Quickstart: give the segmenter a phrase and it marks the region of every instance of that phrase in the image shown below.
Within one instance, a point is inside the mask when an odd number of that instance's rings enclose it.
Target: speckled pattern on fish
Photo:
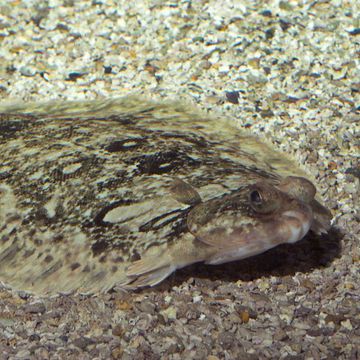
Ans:
[[[0,280],[12,286],[42,294],[77,289],[88,292],[107,290],[119,282],[126,284],[135,281],[135,287],[152,284],[151,278],[142,279],[143,271],[136,272],[136,261],[148,253],[159,262],[159,268],[172,267],[162,274],[156,274],[154,284],[177,268],[196,261],[179,260],[178,264],[171,264],[164,254],[178,243],[190,244],[186,251],[208,248],[215,239],[205,236],[199,241],[203,233],[197,227],[203,225],[205,215],[194,225],[196,210],[232,197],[232,205],[239,191],[245,204],[248,200],[247,189],[255,184],[265,182],[277,190],[287,176],[308,176],[288,158],[250,135],[242,132],[228,120],[213,118],[189,108],[185,104],[151,102],[133,97],[111,100],[19,105],[0,107]],[[314,215],[327,231],[330,215],[315,199],[311,204]],[[221,263],[206,251],[205,258],[195,256],[195,260]],[[227,229],[227,234],[219,232],[218,236],[226,237],[231,230]],[[238,216],[231,222],[237,226]]]

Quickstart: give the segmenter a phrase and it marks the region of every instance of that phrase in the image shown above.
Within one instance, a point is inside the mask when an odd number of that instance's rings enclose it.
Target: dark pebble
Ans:
[[[33,303],[25,305],[24,310],[27,313],[38,313],[42,314],[45,313],[46,309],[45,304],[41,302],[36,302],[38,303]]]
[[[81,349],[81,350],[85,350],[88,346],[94,344],[94,341],[91,339],[87,337],[79,337],[73,341],[73,345]]]

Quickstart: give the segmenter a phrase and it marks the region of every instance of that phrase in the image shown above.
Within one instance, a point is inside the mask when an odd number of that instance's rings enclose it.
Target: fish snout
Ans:
[[[309,231],[313,222],[313,212],[311,206],[300,201],[298,201],[298,205],[294,208],[283,211],[280,216],[281,220],[280,224],[281,223],[279,231],[279,239],[283,243],[294,243],[302,239]]]

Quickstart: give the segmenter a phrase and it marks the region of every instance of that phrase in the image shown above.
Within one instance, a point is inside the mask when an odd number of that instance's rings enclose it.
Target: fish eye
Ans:
[[[251,190],[250,197],[249,195],[251,203],[257,206],[261,205],[262,203],[262,197],[259,191],[257,190],[253,190],[252,192]]]
[[[248,197],[250,206],[256,213],[263,214],[268,214],[278,209],[280,205],[279,193],[277,189],[273,186],[269,184],[263,183],[257,183],[251,187]]]

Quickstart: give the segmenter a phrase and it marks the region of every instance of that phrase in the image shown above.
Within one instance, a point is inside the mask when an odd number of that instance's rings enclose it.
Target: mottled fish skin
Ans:
[[[312,230],[319,233],[328,231],[331,214],[312,196],[303,199],[300,191],[290,194],[295,183],[284,180],[289,176],[307,176],[294,162],[248,134],[240,131],[231,121],[214,118],[178,103],[159,103],[131,97],[121,99],[0,106],[0,280],[15,288],[43,294],[72,291],[95,292],[108,290],[118,283],[131,288],[156,284],[176,269],[196,261],[216,262],[216,251],[205,241],[200,241],[190,223],[196,208],[239,192],[249,194],[250,186],[264,182],[285,197],[285,205],[294,200],[312,211]],[[151,264],[155,257],[157,266]]]

